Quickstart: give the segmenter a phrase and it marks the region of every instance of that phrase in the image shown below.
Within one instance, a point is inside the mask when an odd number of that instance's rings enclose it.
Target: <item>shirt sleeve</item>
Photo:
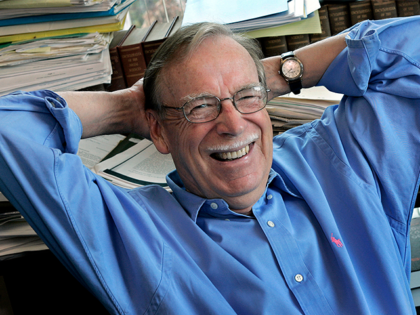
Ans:
[[[407,236],[412,212],[418,189],[420,151],[420,124],[420,45],[413,38],[413,34],[420,34],[420,16],[400,18],[376,21],[366,21],[354,26],[346,37],[347,48],[334,60],[319,83],[331,90],[345,95],[339,106],[328,108],[316,128],[321,135],[330,145],[341,161],[347,164],[365,182],[376,187],[386,213],[391,222],[402,235]]]
[[[82,126],[79,118],[67,105],[65,99],[50,91],[18,92],[0,98],[0,189],[4,194],[23,215],[56,256],[77,279],[95,294],[108,309],[116,313],[124,313],[123,309],[137,300],[132,295],[144,294],[139,288],[147,281],[158,286],[161,270],[155,266],[160,264],[162,257],[162,242],[148,214],[126,191],[107,182],[83,166],[80,158],[76,155],[82,132]],[[132,243],[144,249],[136,252],[135,259],[140,261],[134,268],[130,262],[133,258],[129,250],[123,250]],[[124,282],[132,276],[132,281]],[[129,286],[137,286],[136,290]]]

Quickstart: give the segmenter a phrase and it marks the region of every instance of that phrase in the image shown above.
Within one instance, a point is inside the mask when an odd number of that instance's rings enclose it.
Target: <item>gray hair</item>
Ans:
[[[157,111],[160,115],[164,116],[161,100],[160,86],[161,82],[160,78],[162,69],[176,62],[184,61],[190,54],[194,52],[203,41],[208,38],[218,36],[225,36],[233,39],[247,50],[256,65],[259,80],[265,88],[266,82],[264,68],[260,60],[263,56],[261,50],[257,41],[238,34],[233,33],[228,27],[220,24],[204,22],[190,25],[181,28],[162,43],[159,48],[155,53],[146,70],[144,77],[144,89],[145,93],[146,109],[151,109]]]

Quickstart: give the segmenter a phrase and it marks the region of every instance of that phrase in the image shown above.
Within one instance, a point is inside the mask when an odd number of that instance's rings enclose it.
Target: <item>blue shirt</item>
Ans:
[[[0,189],[23,214],[62,262],[113,314],[125,314],[410,314],[415,312],[409,287],[410,263],[409,224],[418,188],[420,157],[420,46],[412,37],[420,32],[420,17],[364,22],[352,28],[346,40],[348,46],[331,64],[320,83],[333,91],[346,95],[338,106],[329,107],[321,119],[294,129],[274,139],[273,164],[266,190],[253,208],[254,217],[233,213],[223,200],[207,200],[186,192],[176,171],[167,177],[173,196],[157,185],[127,191],[114,186],[86,169],[76,154],[82,131],[80,120],[62,98],[50,91],[16,92],[0,99]]]

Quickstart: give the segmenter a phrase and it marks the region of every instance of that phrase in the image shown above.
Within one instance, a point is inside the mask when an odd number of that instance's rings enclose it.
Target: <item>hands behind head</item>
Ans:
[[[127,90],[131,92],[131,96],[136,100],[133,102],[133,106],[136,106],[136,110],[134,111],[135,115],[133,115],[133,119],[132,123],[133,127],[133,132],[145,138],[150,139],[150,133],[149,128],[146,117],[145,104],[145,96],[143,88],[143,78],[138,81],[131,87]]]

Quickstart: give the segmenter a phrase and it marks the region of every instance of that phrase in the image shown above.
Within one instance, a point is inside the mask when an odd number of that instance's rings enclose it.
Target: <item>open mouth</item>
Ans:
[[[211,157],[217,160],[222,161],[229,161],[233,160],[238,159],[244,156],[248,153],[250,149],[250,145],[246,145],[245,147],[239,150],[230,152],[215,153],[211,155]]]

